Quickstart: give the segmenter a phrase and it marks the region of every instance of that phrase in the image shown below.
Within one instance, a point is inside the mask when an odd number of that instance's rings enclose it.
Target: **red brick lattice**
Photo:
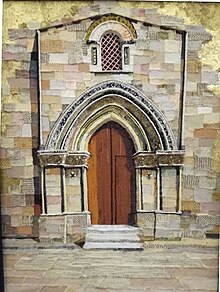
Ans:
[[[116,70],[121,70],[122,68],[122,59],[121,50],[120,39],[116,34],[112,33],[107,33],[102,37],[101,44],[101,59],[102,69],[103,71]]]

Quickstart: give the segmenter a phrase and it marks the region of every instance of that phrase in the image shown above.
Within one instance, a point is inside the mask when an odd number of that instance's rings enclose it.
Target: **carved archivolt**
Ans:
[[[88,149],[88,144],[91,137],[101,126],[110,121],[114,121],[118,123],[123,127],[124,127],[132,139],[135,147],[136,151],[147,148],[149,150],[151,149],[149,141],[144,129],[137,119],[131,113],[121,106],[116,104],[108,104],[102,107],[98,106],[97,110],[91,111],[90,115],[86,119],[77,132],[73,130],[70,136],[73,143],[72,150],[81,150]]]
[[[130,85],[117,81],[106,81],[91,88],[80,96],[71,104],[67,108],[59,118],[52,129],[48,138],[45,148],[49,150],[54,150],[58,149],[63,150],[71,149],[70,142],[73,129],[80,129],[84,123],[90,119],[92,123],[91,117],[96,113],[97,114],[97,109],[99,109],[106,105],[112,104],[112,100],[119,108],[121,104],[126,109],[130,118],[134,116],[133,121],[137,120],[136,125],[140,124],[138,133],[144,137],[139,137],[140,141],[147,138],[152,141],[155,140],[156,144],[152,144],[151,149],[147,149],[146,145],[141,149],[136,149],[140,151],[149,150],[155,151],[158,150],[176,150],[176,144],[174,136],[171,129],[164,116],[161,112],[148,97],[134,87]],[[134,118],[140,116],[142,117],[141,120],[137,118]],[[128,124],[132,125],[132,122],[127,121]],[[150,126],[152,131],[148,132],[149,128]],[[79,120],[82,120],[81,124],[79,124]],[[147,128],[145,124],[150,124]],[[128,110],[132,107],[132,111]]]
[[[130,21],[123,17],[115,15],[107,15],[109,16],[104,16],[102,17],[98,20],[92,23],[88,30],[87,29],[86,40],[87,42],[92,41],[96,41],[97,43],[100,39],[100,37],[105,31],[109,31],[109,30],[118,32],[120,34],[124,41],[131,41],[136,39],[137,37],[136,31],[134,27]]]

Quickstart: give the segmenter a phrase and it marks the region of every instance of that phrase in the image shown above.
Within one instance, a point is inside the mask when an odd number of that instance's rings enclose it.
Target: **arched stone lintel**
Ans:
[[[137,34],[135,29],[131,22],[125,18],[120,16],[114,15],[107,15],[109,16],[104,16],[100,18],[100,19],[93,22],[87,31],[86,37],[85,37],[87,42],[99,42],[101,37],[105,31],[114,31],[121,35],[121,38],[125,41],[133,41],[137,38]]]
[[[57,121],[54,125],[48,137],[45,147],[45,149],[51,150],[52,149],[67,149],[65,144],[71,131],[72,127],[74,127],[74,124],[78,117],[88,105],[96,102],[99,98],[103,98],[109,95],[116,95],[120,97],[125,99],[136,106],[137,111],[142,111],[157,131],[158,134],[163,144],[163,150],[173,150],[177,149],[175,139],[171,129],[164,116],[161,112],[153,103],[148,97],[134,87],[130,85],[117,81],[106,81],[95,86],[91,88],[81,95],[71,104],[67,108],[61,115]]]
[[[115,21],[108,21],[110,22],[103,23],[97,26],[93,31],[90,36],[89,41],[91,42],[95,42],[99,43],[101,38],[103,34],[109,31],[111,32],[115,32],[121,39],[121,40],[126,41],[128,42],[133,41],[133,37],[129,29],[123,24],[119,23]]]

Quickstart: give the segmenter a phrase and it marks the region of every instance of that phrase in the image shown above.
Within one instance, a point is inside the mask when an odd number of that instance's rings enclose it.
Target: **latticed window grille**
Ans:
[[[121,48],[120,39],[116,34],[112,33],[107,33],[105,34],[104,34],[101,40],[101,63],[102,69],[103,71],[116,70],[122,70],[122,55]]]

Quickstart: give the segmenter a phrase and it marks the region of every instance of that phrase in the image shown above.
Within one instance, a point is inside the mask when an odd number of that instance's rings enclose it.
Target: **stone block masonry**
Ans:
[[[148,239],[159,239],[202,238],[214,236],[218,233],[219,195],[218,185],[219,161],[219,102],[218,84],[217,59],[213,62],[217,49],[218,33],[213,16],[209,27],[200,26],[199,22],[206,24],[200,14],[204,8],[192,10],[191,18],[187,17],[190,6],[175,6],[176,17],[169,15],[174,13],[168,3],[159,8],[158,3],[153,3],[152,9],[137,9],[132,1],[94,1],[93,5],[82,0],[81,3],[49,3],[42,7],[33,2],[35,16],[21,3],[22,13],[14,15],[15,2],[10,6],[5,2],[4,34],[3,55],[1,146],[0,166],[1,170],[1,199],[4,236],[37,236],[39,229],[41,241],[77,241],[85,235],[86,226],[89,222],[87,214],[82,213],[82,208],[86,201],[86,187],[75,164],[68,165],[69,171],[62,175],[61,168],[67,166],[61,163],[57,168],[57,161],[53,161],[51,169],[46,170],[46,180],[42,182],[36,153],[46,142],[60,115],[75,100],[93,86],[105,81],[116,80],[134,86],[150,99],[161,112],[172,131],[178,144],[181,138],[185,154],[182,183],[178,186],[179,171],[174,166],[172,170],[161,167],[161,179],[158,183],[157,169],[144,169],[139,191],[142,195],[142,210],[137,210],[137,225],[141,227],[142,237]],[[123,72],[100,72],[100,67],[96,70],[91,70],[91,49],[95,43],[86,41],[86,36],[92,24],[101,19],[104,13],[116,18],[116,14],[123,15],[125,23],[120,23],[119,18],[113,20],[115,27],[120,27],[122,34],[126,41],[123,46],[129,46],[129,63]],[[182,45],[183,37],[181,31],[188,31],[185,105],[181,105],[182,99],[183,58]],[[45,197],[48,205],[48,217],[44,215],[38,220],[42,210],[40,182],[46,185]],[[40,63],[38,64],[36,33],[35,28],[40,28]],[[163,213],[156,213],[158,195],[162,201]],[[39,75],[41,80],[41,104],[39,103],[38,80]],[[177,187],[182,190],[181,203],[177,201],[178,194]],[[135,288],[143,282],[133,279],[131,283]],[[98,27],[109,28],[109,22],[100,23]],[[203,56],[208,49],[212,55],[209,60]],[[134,40],[127,42],[134,29],[136,33]],[[180,282],[173,281],[172,286],[179,290]],[[149,3],[144,1],[139,3],[143,7],[149,7]],[[178,203],[181,207],[182,214],[176,214]],[[183,279],[181,283],[188,290],[187,280]],[[62,208],[65,203],[67,214],[62,214]],[[128,20],[131,24],[128,30],[124,30]],[[183,109],[183,132],[180,126]],[[75,130],[76,136],[80,129],[79,123]],[[149,143],[155,138],[149,133]],[[40,21],[33,21],[37,14]],[[206,29],[213,32],[213,39]],[[75,147],[74,142],[74,136],[70,147]],[[52,10],[47,8],[51,5],[55,5]],[[151,170],[151,178],[146,177]],[[150,285],[145,279],[146,288]],[[100,108],[106,104],[100,102]],[[208,4],[203,4],[211,11]],[[186,19],[181,18],[184,12]],[[87,127],[81,119],[83,127]],[[153,128],[150,123],[146,127]],[[55,19],[54,26],[50,27]],[[60,177],[63,177],[63,186]],[[100,41],[94,45],[99,46]],[[124,101],[123,106],[127,109]],[[164,130],[155,129],[159,132]]]
[[[1,158],[1,169],[7,169],[7,174],[5,171],[0,178],[3,185],[1,189],[1,194],[5,199],[6,209],[2,214],[4,223],[3,234],[7,236],[17,236],[32,237],[35,232],[34,230],[36,225],[34,221],[35,213],[35,203],[36,199],[39,195],[39,187],[36,182],[38,179],[38,168],[33,160],[33,156],[38,147],[37,140],[37,135],[38,121],[34,116],[37,111],[37,87],[36,46],[34,46],[35,36],[36,32],[28,29],[13,29],[9,31],[10,43],[5,47],[3,57],[3,75],[7,74],[7,81],[3,77],[3,85],[6,81],[8,85],[8,93],[4,98],[3,107],[8,116],[7,120],[3,121],[6,131],[2,131],[2,138],[1,147],[7,151]],[[10,221],[3,218],[8,216],[12,217]]]

